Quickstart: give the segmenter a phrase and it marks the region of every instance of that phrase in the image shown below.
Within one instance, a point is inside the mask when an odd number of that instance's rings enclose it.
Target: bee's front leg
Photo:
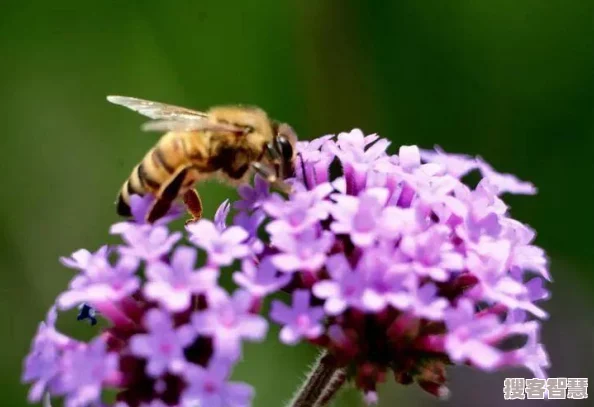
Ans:
[[[254,162],[252,166],[256,172],[258,174],[264,178],[268,182],[275,187],[279,189],[285,193],[290,193],[291,189],[289,185],[279,178],[275,170],[267,165],[264,165],[258,162]]]

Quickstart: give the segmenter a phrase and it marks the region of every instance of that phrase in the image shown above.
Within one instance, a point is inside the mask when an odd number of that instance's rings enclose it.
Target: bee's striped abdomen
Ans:
[[[143,195],[149,192],[156,192],[161,185],[156,181],[147,173],[144,161],[135,166],[129,178],[124,183],[120,191],[117,202],[117,211],[118,215],[126,217],[131,216],[130,203],[130,199],[131,195]]]
[[[174,193],[179,196],[187,191],[197,179],[198,172],[209,172],[208,150],[205,143],[203,134],[198,138],[195,133],[171,132],[164,135],[153,148],[148,151],[142,160],[132,171],[130,175],[120,190],[117,202],[117,212],[120,216],[127,217],[131,216],[130,199],[132,195],[143,195],[150,193],[156,196],[160,199],[162,194],[168,193],[166,200],[175,199]],[[189,165],[195,168],[182,173],[179,172]]]

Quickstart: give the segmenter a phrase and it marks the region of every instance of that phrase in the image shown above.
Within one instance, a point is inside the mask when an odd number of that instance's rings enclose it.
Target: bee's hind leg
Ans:
[[[158,192],[157,197],[147,214],[147,222],[152,223],[161,218],[167,213],[170,208],[173,201],[177,198],[186,177],[191,166],[188,166],[180,168],[163,184]]]
[[[192,217],[185,222],[186,225],[190,223],[195,222],[201,219],[203,210],[201,199],[197,190],[192,188],[183,194],[183,200],[185,204],[188,211]]]

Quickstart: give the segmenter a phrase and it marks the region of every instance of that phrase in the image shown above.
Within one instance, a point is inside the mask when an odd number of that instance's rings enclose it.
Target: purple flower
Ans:
[[[543,249],[532,244],[536,234],[531,228],[516,221],[509,219],[505,219],[501,221],[503,228],[503,234],[507,235],[512,244],[509,262],[511,267],[527,271],[535,272],[550,282],[551,278],[548,268],[548,259]]]
[[[450,240],[448,227],[437,225],[424,232],[414,235],[409,235],[403,236],[400,245],[401,262],[396,266],[400,269],[404,270],[408,269],[423,277],[429,276],[434,280],[440,282],[446,281],[449,277],[451,271],[464,269],[464,256],[454,250],[454,246]]]
[[[24,372],[21,380],[27,383],[33,383],[28,395],[28,399],[31,403],[40,401],[48,386],[51,386],[60,371],[59,363],[63,350],[74,344],[74,341],[55,330],[55,323],[57,319],[57,313],[54,306],[49,311],[45,321],[40,323],[32,345],[31,351],[27,356],[24,363]]]
[[[291,346],[304,339],[326,350],[340,366],[344,366],[369,402],[377,402],[377,385],[389,370],[401,384],[417,383],[422,389],[440,398],[449,393],[445,386],[447,364],[466,364],[485,371],[522,366],[543,378],[550,363],[540,339],[540,320],[548,316],[538,303],[551,295],[544,283],[551,280],[545,251],[535,244],[536,232],[510,216],[509,207],[501,197],[504,192],[535,194],[534,186],[509,174],[500,174],[482,160],[463,155],[420,150],[415,146],[401,146],[397,154],[387,154],[388,140],[356,130],[297,144],[295,173],[288,196],[269,192],[269,185],[258,177],[253,187],[241,186],[239,203],[222,202],[212,222],[204,219],[187,227],[188,240],[205,254],[206,266],[197,267],[198,249],[185,246],[175,248],[183,235],[168,229],[169,216],[153,225],[143,221],[152,199],[132,197],[133,220],[116,224],[110,230],[124,241],[111,251],[104,247],[93,253],[82,249],[60,262],[78,272],[56,303],[63,309],[83,304],[82,318],[97,310],[97,316],[111,323],[94,341],[87,345],[55,331],[55,311],[40,328],[25,362],[23,381],[32,383],[29,400],[40,401],[44,394],[63,398],[67,406],[98,404],[103,389],[118,388],[116,407],[136,406],[161,407],[168,405],[250,406],[255,392],[247,385],[228,382],[231,369],[242,357],[242,341],[263,341],[269,327],[261,314],[263,297],[282,291],[293,297],[291,306],[275,300],[269,316],[282,326],[280,340]],[[217,283],[221,267],[229,265],[241,259],[241,270],[233,273],[233,280],[240,288],[231,296]],[[462,176],[478,167],[483,177],[476,187],[467,186]],[[526,346],[510,350],[500,346],[515,336],[527,337]],[[331,163],[338,161],[340,166],[330,171]]]
[[[376,135],[365,136],[362,131],[357,128],[348,133],[340,133],[337,137],[336,143],[328,146],[331,151],[345,164],[356,166],[360,166],[360,169],[368,168],[368,165],[372,165],[377,164],[378,160],[386,156],[386,150],[391,143],[386,139],[381,139]]]
[[[449,304],[446,299],[437,296],[438,291],[436,285],[431,283],[427,283],[420,287],[416,287],[414,295],[411,295],[412,301],[412,310],[416,315],[429,320],[437,321],[443,319],[445,310],[448,308]]]
[[[523,283],[513,278],[513,275],[506,272],[506,268],[510,253],[510,246],[509,242],[483,242],[481,246],[477,248],[478,253],[470,253],[468,257],[468,268],[479,278],[479,284],[468,294],[473,294],[488,300],[499,302],[512,309],[520,308],[532,313],[540,318],[547,318],[547,313],[535,305],[529,300],[525,298],[528,290]]]
[[[241,227],[237,226],[231,226],[222,231],[218,230],[212,222],[203,219],[186,227],[190,235],[190,241],[208,253],[208,264],[214,266],[229,266],[234,260],[246,257],[251,252],[245,242],[249,235],[247,231]]]
[[[251,214],[247,212],[239,212],[233,219],[234,224],[243,228],[248,232],[249,236],[246,243],[254,254],[260,254],[264,248],[264,245],[258,237],[258,229],[266,217],[262,210],[259,209],[254,211]]]
[[[384,208],[388,198],[389,190],[382,188],[375,188],[363,192],[359,197],[355,197],[347,195],[335,194],[333,198],[337,204],[332,207],[332,214],[334,221],[331,225],[331,230],[337,234],[349,234],[352,241],[355,245],[362,247],[368,247],[374,244],[379,236],[383,235],[387,236],[396,234],[395,223],[397,220],[390,217],[390,211],[385,215],[383,214]]]
[[[254,391],[252,387],[244,383],[232,382],[228,382],[229,370],[228,363],[224,361],[213,360],[206,369],[195,365],[188,367],[184,375],[189,385],[183,394],[181,400],[184,406],[233,407],[249,407],[254,396]]]
[[[329,184],[320,184],[310,191],[300,191],[292,195],[291,201],[287,202],[277,194],[272,195],[270,199],[264,203],[263,208],[268,215],[275,219],[267,225],[266,229],[270,234],[281,233],[298,233],[315,225],[328,217],[331,204],[324,199],[332,192],[332,186]]]
[[[254,179],[254,186],[247,185],[243,185],[238,188],[238,193],[241,199],[233,204],[233,208],[240,210],[254,210],[260,208],[263,202],[267,200],[270,195],[269,190],[269,183],[257,174]]]
[[[501,352],[486,342],[486,340],[493,332],[499,330],[499,323],[498,318],[494,315],[488,315],[481,318],[475,318],[474,306],[470,300],[462,300],[455,309],[447,311],[445,317],[445,322],[449,332],[447,335],[445,343],[445,349],[452,360],[459,363],[468,360],[478,367],[487,370],[491,370],[495,368],[499,362],[501,357]]]
[[[391,142],[385,139],[381,139],[376,135],[365,136],[360,129],[355,129],[348,133],[342,133],[337,136],[336,143],[328,145],[328,149],[339,158],[342,165],[346,184],[346,191],[348,194],[357,195],[360,190],[365,187],[366,183],[367,174],[374,171],[385,171],[386,166],[391,167],[386,151]]]
[[[377,248],[368,249],[362,256],[358,263],[355,271],[365,278],[365,285],[361,301],[362,310],[374,312],[378,312],[383,310],[389,305],[400,310],[405,310],[409,308],[411,304],[410,286],[415,284],[417,280],[416,276],[407,271],[401,272],[394,267],[394,259],[391,253],[386,251],[382,246]],[[329,268],[333,265],[329,263]]]
[[[462,154],[454,154],[445,152],[441,147],[435,145],[434,150],[420,150],[420,156],[424,161],[439,164],[444,168],[445,172],[457,178],[461,178],[478,167],[478,163],[476,159],[470,156]]]
[[[84,270],[92,269],[94,267],[102,268],[109,254],[109,250],[108,246],[103,246],[94,253],[92,253],[85,249],[81,249],[75,252],[69,257],[61,257],[60,262],[65,266],[73,269]]]
[[[324,280],[317,282],[313,287],[313,292],[315,296],[325,300],[324,308],[329,315],[337,315],[343,312],[349,305],[360,309],[364,309],[362,302],[363,295],[365,291],[365,274],[353,271],[343,254],[337,254],[329,257],[326,264],[332,280]]]
[[[102,337],[98,337],[88,344],[81,344],[73,349],[70,349],[64,353],[61,363],[62,370],[60,376],[59,393],[65,394],[65,406],[70,407],[82,407],[94,404],[100,400],[102,389],[104,382],[110,380],[117,374],[118,364],[118,355],[107,351],[106,344]]]
[[[272,303],[272,308],[269,316],[276,322],[283,325],[280,334],[280,338],[283,343],[290,345],[295,345],[302,338],[306,338],[311,339],[320,336],[323,331],[323,327],[320,321],[324,316],[323,308],[318,306],[314,307],[310,307],[310,293],[306,290],[296,290],[293,294],[293,303],[291,308],[277,300]]]
[[[261,205],[267,216],[266,236],[260,238],[265,248],[256,255],[260,262],[269,261],[278,269],[292,273],[292,281],[283,288],[291,294],[305,290],[323,302],[324,313],[332,320],[314,343],[322,343],[353,372],[357,385],[367,394],[376,394],[375,384],[387,369],[393,370],[397,381],[405,384],[415,381],[427,392],[442,397],[445,393],[445,362],[464,363],[489,371],[502,367],[507,358],[515,358],[515,365],[540,366],[545,363],[534,345],[531,351],[510,353],[496,347],[499,343],[524,329],[527,323],[520,319],[520,312],[528,311],[538,318],[545,318],[547,314],[534,303],[550,296],[540,277],[549,278],[545,252],[534,244],[534,232],[509,216],[509,208],[499,195],[505,191],[533,193],[533,186],[507,174],[499,174],[481,160],[464,155],[446,153],[438,147],[433,151],[422,151],[416,146],[401,146],[397,155],[387,154],[388,141],[375,135],[367,136],[358,130],[297,145],[296,180],[292,181],[293,191],[287,198],[274,194]],[[462,178],[473,169],[479,169],[484,175],[476,187],[467,186]],[[276,302],[273,317],[288,319],[288,307]],[[343,172],[331,177],[329,166],[337,157]],[[486,312],[474,313],[479,306],[487,307]],[[540,276],[531,280],[524,277],[530,273]]]
[[[116,301],[135,292],[140,287],[140,281],[139,277],[135,275],[139,265],[139,260],[131,256],[121,256],[113,267],[107,257],[107,251],[101,249],[88,261],[82,273],[72,279],[69,286],[69,289],[59,296],[57,302],[61,309],[69,309],[84,302],[92,303],[110,301]]]
[[[252,260],[244,260],[242,263],[242,271],[233,273],[233,279],[236,284],[249,292],[254,296],[258,298],[264,297],[277,291],[288,284],[291,279],[291,274],[279,274],[270,260],[268,258],[256,266]]]
[[[132,354],[147,359],[147,364],[146,371],[152,377],[156,378],[168,371],[177,374],[181,373],[186,366],[183,350],[193,342],[195,334],[189,325],[185,325],[178,328],[174,328],[171,318],[166,312],[155,309],[151,309],[146,315],[144,319],[144,323],[148,331],[148,334],[138,334],[133,336],[130,340],[130,347]]]
[[[158,260],[165,255],[170,252],[173,247],[181,238],[181,233],[175,232],[170,234],[166,226],[154,226],[156,227],[130,229],[121,234],[122,238],[127,244],[126,246],[120,246],[120,253],[125,256],[137,257],[139,259],[149,262]],[[112,233],[115,233],[112,227]]]
[[[540,342],[540,326],[536,323],[532,322],[525,325],[526,328],[524,333],[527,334],[528,339],[526,345],[519,349],[512,351],[508,354],[506,356],[501,366],[519,366],[528,368],[532,373],[534,377],[546,379],[547,377],[546,369],[550,368],[550,361],[547,353],[544,347]]]
[[[214,222],[215,226],[220,232],[224,231],[227,227],[227,223],[226,221],[231,208],[229,200],[225,200],[219,207],[216,212],[214,216]]]
[[[329,171],[330,165],[334,158],[333,154],[329,151],[334,142],[331,135],[327,135],[310,141],[302,141],[297,143],[299,153],[296,168],[296,174],[298,179],[309,186],[316,186],[328,182],[329,178]]]
[[[480,158],[477,159],[479,168],[484,178],[490,182],[496,189],[498,194],[507,193],[533,195],[537,193],[537,189],[532,183],[520,180],[515,176],[511,174],[504,174],[496,172],[490,165]]]
[[[190,308],[192,296],[197,294],[214,295],[218,290],[217,282],[220,270],[211,268],[195,269],[197,254],[195,248],[185,247],[178,247],[173,253],[170,264],[162,262],[151,263],[147,268],[146,273],[148,280],[144,287],[144,293],[149,299],[160,302],[167,310],[174,312],[180,312]]]
[[[154,226],[160,226],[165,225],[178,218],[183,213],[183,209],[178,204],[173,204],[165,215],[156,221],[151,225],[146,222],[146,217],[155,199],[150,193],[143,196],[135,195],[130,196],[130,207],[132,215],[131,220],[114,224],[111,229],[111,234],[123,234],[135,230],[147,230]]]
[[[253,299],[249,293],[238,289],[231,297],[226,297],[219,300],[204,311],[195,312],[192,317],[192,324],[197,333],[214,338],[215,353],[222,357],[235,360],[241,353],[241,340],[262,341],[267,333],[267,321],[262,317],[250,312]]]
[[[334,235],[326,230],[320,233],[314,228],[303,231],[297,235],[283,234],[275,234],[271,236],[271,245],[280,250],[281,253],[274,255],[271,259],[273,265],[279,270],[286,272],[291,272],[299,270],[308,271],[314,271],[318,270],[323,266],[326,259],[326,254],[330,249],[334,242]]]

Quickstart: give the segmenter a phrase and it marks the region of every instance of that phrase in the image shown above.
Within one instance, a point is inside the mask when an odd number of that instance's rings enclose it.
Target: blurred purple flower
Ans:
[[[389,191],[384,188],[374,188],[363,192],[357,197],[345,195],[337,194],[333,196],[336,203],[332,208],[332,215],[334,220],[330,227],[333,232],[337,234],[349,234],[351,239],[354,244],[360,247],[368,247],[374,244],[378,237],[385,236],[395,235],[396,231],[394,227],[389,228],[396,220],[390,217],[390,211],[384,215],[384,210],[388,197]]]
[[[281,233],[298,233],[315,225],[328,217],[331,204],[324,199],[332,192],[332,187],[328,184],[322,184],[309,191],[301,191],[292,196],[293,200],[289,201],[285,200],[277,194],[272,195],[268,200],[263,203],[263,208],[267,214],[273,217],[273,221],[267,225],[266,229],[270,234]]]
[[[248,292],[241,290],[236,290],[232,297],[226,297],[219,300],[206,310],[194,313],[192,317],[192,325],[197,333],[213,338],[215,351],[218,356],[234,360],[238,358],[241,353],[241,343],[243,339],[260,342],[264,339],[268,328],[266,320],[262,317],[251,313],[253,298]]]
[[[490,182],[496,189],[498,194],[508,193],[517,194],[533,195],[537,193],[537,189],[532,183],[518,179],[517,177],[511,174],[503,174],[496,171],[486,162],[483,159],[479,158],[477,160],[479,168],[484,178]]]
[[[121,234],[122,239],[128,244],[119,248],[121,254],[125,256],[134,257],[149,262],[156,261],[171,251],[175,244],[181,239],[182,235],[178,231],[170,234],[167,226],[157,226],[139,229],[130,229]]]
[[[254,396],[254,391],[252,387],[243,383],[228,382],[229,370],[228,363],[224,360],[220,361],[215,359],[211,362],[207,368],[200,367],[195,365],[188,367],[184,375],[189,385],[183,393],[181,400],[184,406],[235,407],[249,407]]]
[[[244,260],[242,263],[242,270],[234,273],[233,278],[234,282],[239,286],[248,291],[257,298],[261,298],[278,291],[289,283],[291,279],[291,274],[279,274],[277,270],[268,258],[256,266],[252,260]]]
[[[33,383],[28,395],[28,399],[31,403],[40,401],[48,386],[51,386],[60,371],[60,367],[59,363],[63,350],[76,342],[55,330],[55,325],[57,318],[57,312],[54,306],[49,311],[45,321],[40,323],[30,351],[25,360],[22,378],[23,382],[28,383]]]
[[[62,357],[58,394],[65,394],[65,407],[82,407],[95,404],[100,400],[104,383],[116,377],[118,370],[118,355],[107,350],[107,345],[102,337],[98,337],[88,344],[82,344],[66,351]]]
[[[159,302],[168,310],[174,312],[182,312],[190,307],[193,295],[201,294],[210,295],[216,294],[218,287],[217,283],[219,275],[219,270],[214,268],[195,269],[197,257],[196,249],[189,247],[178,247],[173,253],[170,264],[161,262],[153,263],[147,266],[146,275],[148,280],[144,287],[143,291],[147,298]]]
[[[427,283],[420,287],[414,287],[414,293],[410,296],[412,300],[412,312],[418,316],[433,321],[443,320],[445,311],[449,306],[448,301],[444,298],[437,296],[438,290],[435,284]]]
[[[315,338],[321,335],[323,331],[323,326],[320,322],[324,316],[323,308],[318,306],[310,307],[310,292],[306,290],[296,290],[293,294],[293,302],[291,308],[280,301],[276,300],[272,303],[272,308],[269,316],[276,322],[283,325],[280,334],[280,338],[283,343],[290,345],[295,345],[303,337],[311,339]]]
[[[479,166],[477,159],[470,156],[462,154],[454,154],[445,152],[441,147],[435,146],[434,150],[420,150],[420,155],[423,161],[440,164],[445,172],[457,178],[461,178]]]
[[[329,315],[337,315],[343,312],[349,306],[362,310],[366,310],[363,304],[363,296],[366,288],[365,274],[352,269],[347,260],[343,254],[337,254],[328,258],[326,265],[331,278],[330,280],[324,280],[317,282],[313,287],[313,292],[315,296],[326,300],[324,307],[326,311]]]
[[[113,225],[109,231],[113,234],[125,234],[129,232],[138,232],[150,230],[153,226],[163,226],[178,218],[183,212],[182,206],[176,204],[172,204],[166,215],[157,220],[152,224],[146,223],[146,217],[154,201],[154,196],[147,194],[143,196],[135,195],[130,196],[130,207],[132,215],[131,219],[123,222],[119,222]]]
[[[176,374],[181,373],[186,367],[186,361],[183,353],[183,349],[192,343],[195,336],[192,329],[188,324],[174,329],[173,322],[170,317],[166,312],[155,309],[148,311],[144,318],[144,325],[148,330],[148,334],[137,334],[131,337],[130,342],[130,349],[132,354],[147,359],[147,364],[146,371],[149,376],[156,378],[162,375],[167,371]]]
[[[449,235],[450,231],[446,226],[440,225],[436,225],[421,233],[403,236],[399,245],[401,261],[395,266],[398,268],[413,271],[421,277],[430,277],[435,281],[443,282],[448,279],[452,271],[462,270],[465,266],[464,256],[455,250]]]
[[[139,265],[139,259],[134,257],[125,255],[120,257],[114,267],[107,258],[108,252],[105,250],[100,250],[87,262],[85,267],[80,274],[74,277],[69,284],[69,289],[60,295],[56,301],[61,309],[69,309],[85,302],[93,303],[99,301],[116,301],[132,294],[140,287],[140,278],[135,274]]]
[[[334,242],[334,235],[326,230],[319,233],[316,229],[312,228],[302,232],[297,235],[293,235],[284,233],[274,234],[271,237],[271,245],[282,252],[271,257],[272,264],[279,270],[285,272],[290,272],[299,270],[308,271],[315,271],[319,269],[323,266],[326,259],[326,254],[330,249]]]
[[[269,189],[269,183],[257,174],[254,178],[254,185],[253,187],[247,184],[243,185],[238,188],[238,193],[241,199],[233,204],[233,208],[240,210],[253,210],[258,209],[265,200],[270,196]]]
[[[249,235],[247,231],[241,227],[237,226],[231,226],[222,231],[218,230],[212,222],[203,219],[186,227],[190,235],[189,240],[197,246],[208,252],[208,265],[217,266],[226,266],[231,265],[234,260],[246,257],[251,252],[245,242]]]
[[[445,321],[448,331],[445,342],[445,349],[451,359],[458,363],[468,360],[478,367],[487,370],[492,370],[497,367],[498,362],[501,357],[501,351],[485,342],[485,336],[491,335],[493,331],[498,329],[499,325],[498,318],[494,315],[490,315],[480,318],[476,318],[473,303],[469,300],[462,300],[455,309],[450,310],[446,312]]]

